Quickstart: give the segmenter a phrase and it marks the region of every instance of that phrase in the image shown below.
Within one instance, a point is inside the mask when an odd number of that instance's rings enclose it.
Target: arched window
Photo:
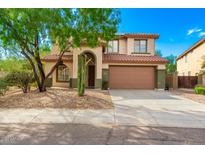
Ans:
[[[57,69],[57,81],[61,82],[65,82],[69,81],[69,70],[67,66],[63,64],[62,64],[58,66]]]

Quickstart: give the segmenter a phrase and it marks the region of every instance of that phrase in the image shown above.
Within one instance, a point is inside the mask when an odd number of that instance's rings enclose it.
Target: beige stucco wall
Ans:
[[[122,54],[127,54],[127,40],[125,39],[119,39],[119,53]]]
[[[69,53],[64,53],[67,54],[72,54],[73,56],[73,63],[68,63],[65,62],[64,64],[69,67],[69,72],[70,78],[77,78],[78,59],[78,55],[84,52],[84,51],[88,51],[94,54],[96,63],[96,73],[95,78],[98,79],[102,79],[102,47],[92,48],[86,47],[83,47],[79,48],[71,49],[71,52]],[[53,86],[68,87],[69,87],[70,83],[64,82],[57,82],[56,79],[56,70],[55,70],[52,75],[52,78]],[[47,74],[49,71],[55,63],[56,62],[46,62],[45,65],[45,70]],[[57,45],[55,45],[52,47],[52,51],[51,54],[59,54],[60,49],[59,48]],[[123,41],[122,43],[124,43]]]
[[[56,79],[56,70],[55,70],[50,77],[52,77],[52,86],[57,87],[69,87],[70,85],[70,83],[68,82],[57,82]],[[49,73],[51,69],[55,64],[55,62],[47,62],[43,65],[45,66],[45,71],[47,75],[48,71]],[[73,69],[72,63],[64,62],[64,63],[69,69],[69,77],[71,78],[73,76],[72,71],[73,73],[72,69]]]
[[[73,49],[73,76],[71,77],[76,78],[77,78],[78,59],[78,55],[79,55],[85,51],[89,51],[94,54],[96,59],[95,58],[96,64],[96,79],[101,79],[102,77],[102,47],[93,48],[83,47],[81,48],[79,48]]]
[[[103,63],[102,66],[103,69],[108,69],[109,67],[109,65],[120,65],[118,66],[122,65],[125,66],[123,65],[132,66],[153,66],[157,67],[158,70],[165,70],[165,64],[136,64],[122,63]]]
[[[60,51],[60,47],[59,49],[58,45],[53,45],[51,49],[51,55],[58,55]],[[65,52],[64,55],[72,55],[73,51],[72,53],[72,49],[70,52]]]
[[[155,55],[155,40],[153,39],[148,39],[147,42],[147,49],[151,56],[152,54],[152,56]]]
[[[203,43],[203,44],[199,46],[187,54],[187,62],[185,62],[185,56],[184,56],[178,60],[177,61],[177,71],[179,76],[182,76],[184,72],[185,77],[186,76],[188,76],[188,72],[190,71],[190,75],[193,76],[195,76],[197,72],[198,73],[201,71],[199,70],[204,70],[201,67],[203,61],[202,57],[205,56],[205,43]]]
[[[134,52],[134,39],[132,38],[128,38],[127,41],[127,54],[129,55]]]
[[[51,49],[51,54],[59,54],[60,49],[57,45],[53,45]]]
[[[73,63],[63,63],[69,68],[69,72],[70,78],[76,79],[77,78],[78,64],[78,55],[86,51],[88,51],[94,54],[96,59],[95,58],[96,63],[96,67],[95,74],[96,72],[95,78],[98,79],[102,79],[102,69],[104,68],[108,68],[110,64],[111,65],[126,65],[145,66],[156,66],[158,70],[159,69],[163,70],[165,69],[165,65],[163,64],[131,64],[115,63],[103,64],[102,61],[102,55],[103,55],[102,51],[102,47],[90,48],[85,46],[80,48],[71,49],[71,52],[67,53],[65,53],[66,55],[69,54],[73,55]],[[130,38],[126,39],[119,39],[119,53],[122,54],[126,54],[131,55],[134,50],[134,38]],[[141,55],[145,56],[154,55],[155,53],[155,40],[153,39],[149,39],[147,40],[148,52],[151,54],[133,54],[136,55]],[[56,71],[54,71],[52,75],[52,78],[53,86],[68,87],[70,83],[64,82],[57,82],[56,79]],[[46,73],[50,72],[49,71],[55,63],[56,62],[47,62],[46,61],[45,66]],[[52,48],[51,54],[59,54],[60,48],[56,45],[55,44]]]

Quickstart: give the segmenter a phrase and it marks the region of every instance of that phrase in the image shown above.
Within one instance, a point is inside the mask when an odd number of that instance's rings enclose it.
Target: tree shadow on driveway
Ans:
[[[120,144],[156,144],[205,144],[205,139],[204,137],[205,133],[205,129],[178,128],[154,127],[148,127],[126,126],[113,126],[109,125],[105,126],[100,126],[88,125],[57,123],[59,124],[0,124],[0,143],[3,144],[39,144],[50,144],[54,145],[65,144],[73,145],[75,144],[84,145],[86,144],[95,145],[97,144],[102,145],[113,144],[111,145]]]

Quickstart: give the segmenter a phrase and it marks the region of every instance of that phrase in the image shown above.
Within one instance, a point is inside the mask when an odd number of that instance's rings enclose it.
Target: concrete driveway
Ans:
[[[134,125],[141,126],[174,127],[198,128],[205,128],[205,105],[174,95],[169,92],[149,90],[109,90],[115,107],[115,121],[117,125]]]

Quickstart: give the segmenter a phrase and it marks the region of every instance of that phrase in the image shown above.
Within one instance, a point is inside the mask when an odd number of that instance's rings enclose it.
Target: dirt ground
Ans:
[[[195,94],[194,91],[189,91],[183,90],[177,89],[179,90],[172,90],[171,92],[176,95],[182,96],[182,97],[190,99],[197,102],[205,104],[205,95],[203,95]]]
[[[61,88],[48,88],[46,92],[40,93],[36,90],[33,90],[29,93],[25,94],[24,95],[20,89],[11,90],[4,96],[0,97],[0,108],[59,108],[80,109],[109,109],[113,108],[113,106],[110,95],[109,95],[108,91],[96,90],[86,90],[85,95],[86,96],[80,97],[77,94],[77,90],[73,89]]]

